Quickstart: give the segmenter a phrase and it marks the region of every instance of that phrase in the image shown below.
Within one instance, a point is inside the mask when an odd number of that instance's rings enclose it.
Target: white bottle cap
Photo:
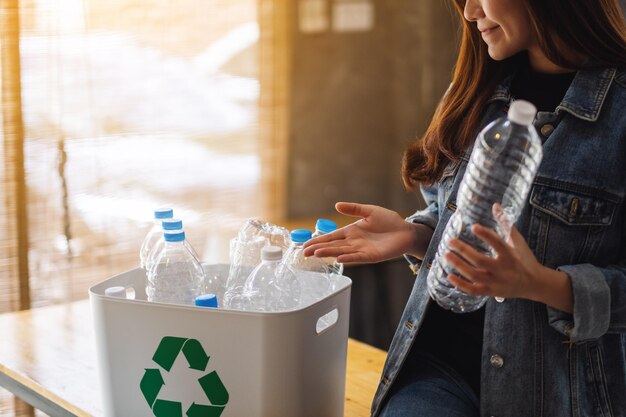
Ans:
[[[282,248],[277,246],[266,246],[261,249],[261,259],[264,260],[278,260],[282,259]]]
[[[126,298],[126,288],[121,286],[114,286],[105,289],[105,296],[112,297],[122,298]]]
[[[527,101],[523,100],[515,100],[511,105],[508,112],[508,119],[514,122],[522,125],[527,126],[531,125],[534,121],[537,110],[535,106],[531,103]]]

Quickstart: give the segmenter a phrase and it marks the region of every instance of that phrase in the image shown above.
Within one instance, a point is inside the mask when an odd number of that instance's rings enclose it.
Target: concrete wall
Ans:
[[[331,29],[316,33],[302,33],[299,29],[297,12],[294,16],[291,101],[289,110],[290,129],[287,195],[287,215],[292,218],[318,216],[333,212],[335,201],[354,201],[382,205],[403,212],[413,211],[420,205],[419,199],[403,190],[399,173],[402,151],[406,145],[424,131],[440,96],[447,88],[456,54],[457,22],[447,2],[439,0],[387,1],[378,0],[372,3],[374,10],[374,26],[370,31],[337,33]],[[327,0],[330,19],[333,4],[343,0]]]

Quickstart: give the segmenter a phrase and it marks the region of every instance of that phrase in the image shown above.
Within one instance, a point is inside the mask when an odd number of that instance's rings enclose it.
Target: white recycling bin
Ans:
[[[104,412],[106,417],[332,417],[342,417],[344,410],[345,385],[351,279],[340,276],[334,293],[309,306],[292,311],[259,313],[147,302],[145,294],[145,272],[139,268],[107,279],[89,289],[93,314]],[[135,299],[106,296],[104,291],[111,287],[122,287],[134,290]],[[205,265],[205,269],[227,276],[229,265]],[[326,323],[327,327],[321,330],[320,323]]]

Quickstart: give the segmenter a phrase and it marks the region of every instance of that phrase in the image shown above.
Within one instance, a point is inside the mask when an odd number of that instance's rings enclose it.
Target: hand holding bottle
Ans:
[[[338,202],[335,207],[339,213],[354,217],[361,217],[358,221],[328,234],[323,235],[310,240],[304,245],[304,256],[331,257],[336,257],[338,262],[345,263],[373,263],[395,258],[407,253],[418,255],[423,254],[432,235],[432,230],[427,226],[408,223],[396,212],[379,206],[354,203]]]

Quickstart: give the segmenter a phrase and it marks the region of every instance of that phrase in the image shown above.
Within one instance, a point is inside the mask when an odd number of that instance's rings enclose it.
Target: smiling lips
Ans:
[[[479,30],[483,36],[485,36],[490,34],[500,27],[497,25],[492,27],[486,28],[482,28],[484,29],[479,28]]]

